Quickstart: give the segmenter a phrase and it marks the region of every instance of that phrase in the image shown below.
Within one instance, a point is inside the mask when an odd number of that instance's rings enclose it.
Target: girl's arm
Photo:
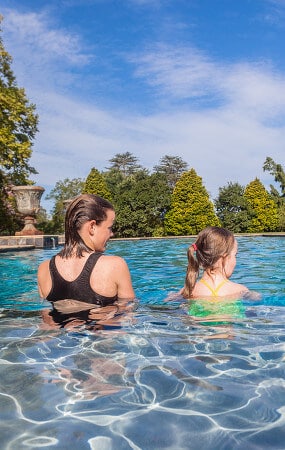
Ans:
[[[247,289],[243,294],[243,299],[246,300],[257,301],[261,300],[262,296],[263,295],[255,291],[251,291]]]

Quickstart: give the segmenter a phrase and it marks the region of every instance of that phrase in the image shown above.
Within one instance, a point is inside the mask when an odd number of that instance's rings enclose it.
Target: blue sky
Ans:
[[[164,155],[179,156],[202,177],[205,186],[212,198],[217,196],[219,188],[231,181],[245,185],[257,177],[268,187],[275,180],[261,168],[267,155],[284,166],[285,130],[285,0],[24,0],[2,0],[0,12],[4,17],[2,24],[4,46],[13,58],[13,68],[19,86],[24,87],[29,100],[36,104],[40,120],[38,133],[34,145],[31,163],[39,173],[33,177],[34,181],[46,189],[42,203],[48,210],[52,203],[45,201],[45,196],[59,180],[86,177],[93,166],[104,171],[113,155],[128,151],[137,156],[141,165],[151,170]]]

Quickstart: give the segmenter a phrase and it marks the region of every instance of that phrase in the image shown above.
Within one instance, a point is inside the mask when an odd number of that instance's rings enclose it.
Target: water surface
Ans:
[[[284,239],[279,237],[238,238],[239,250],[236,270],[232,278],[263,294],[259,302],[244,302],[244,317],[205,323],[189,316],[187,302],[165,302],[166,295],[182,287],[186,266],[186,250],[192,239],[113,241],[109,244],[108,252],[122,256],[128,261],[139,303],[136,310],[119,326],[96,330],[92,324],[69,328],[51,327],[43,320],[51,307],[39,299],[36,286],[36,272],[39,262],[53,255],[56,250],[36,250],[29,252],[11,253],[0,256],[0,306],[1,310],[0,333],[1,338],[0,367],[0,433],[1,449],[6,450],[41,448],[50,449],[143,449],[147,450],[172,449],[214,450],[245,449],[284,449],[285,435],[285,334],[284,330],[285,312]]]

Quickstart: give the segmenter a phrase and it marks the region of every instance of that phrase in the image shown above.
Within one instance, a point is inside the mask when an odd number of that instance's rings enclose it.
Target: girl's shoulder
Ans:
[[[259,292],[253,291],[252,291],[244,285],[238,283],[230,282],[231,284],[231,291],[230,291],[225,294],[227,296],[231,296],[231,298],[235,298],[245,300],[253,301],[257,301],[261,300],[262,296]]]
[[[244,293],[249,291],[249,289],[244,285],[228,280],[227,286],[232,292],[233,293]]]
[[[242,295],[249,290],[247,287],[241,284],[236,283],[229,280],[226,280],[216,286],[212,286],[206,282],[203,282],[203,280],[199,280],[195,285],[191,297],[197,298],[198,297],[205,296],[222,297],[230,295]]]

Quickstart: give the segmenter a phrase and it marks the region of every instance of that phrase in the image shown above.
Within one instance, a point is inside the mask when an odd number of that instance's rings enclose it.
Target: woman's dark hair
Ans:
[[[64,247],[59,254],[61,257],[68,258],[75,254],[76,257],[81,257],[84,252],[92,252],[93,250],[86,245],[78,233],[84,223],[85,223],[94,219],[98,225],[107,218],[107,210],[114,210],[113,205],[105,199],[93,194],[81,194],[73,199],[66,210],[65,221],[65,242]]]
[[[188,263],[184,287],[182,292],[183,298],[190,298],[199,274],[200,269],[202,269],[210,275],[213,270],[214,270],[216,262],[222,257],[223,259],[222,264],[223,270],[224,268],[225,257],[229,255],[233,248],[235,240],[233,233],[226,229],[221,227],[209,226],[200,232],[197,237],[195,243],[190,246],[187,251]]]

